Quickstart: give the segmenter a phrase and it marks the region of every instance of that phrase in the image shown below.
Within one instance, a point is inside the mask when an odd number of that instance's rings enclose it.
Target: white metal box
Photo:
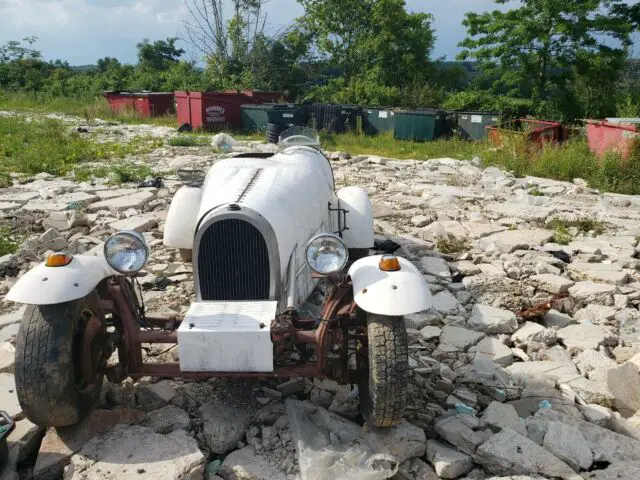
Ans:
[[[274,371],[273,358],[273,346],[270,335],[271,322],[276,316],[277,301],[235,302],[224,302],[204,301],[193,303],[177,331],[181,372],[207,371],[220,372],[270,372]]]

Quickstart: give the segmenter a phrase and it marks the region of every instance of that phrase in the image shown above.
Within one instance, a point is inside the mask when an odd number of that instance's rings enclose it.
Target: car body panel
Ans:
[[[353,282],[354,300],[359,307],[370,313],[391,316],[400,316],[423,311],[431,307],[432,303],[432,295],[426,279],[411,262],[401,257],[397,257],[400,264],[400,271],[383,271],[378,267],[382,255],[377,255],[364,258],[357,261],[351,266],[348,273]]]
[[[18,303],[44,305],[63,303],[82,298],[92,292],[102,280],[108,277],[119,274],[109,266],[102,254],[98,256],[82,255],[74,256],[72,260],[68,265],[60,267],[47,267],[44,263],[33,268],[20,278],[8,293],[6,299]]]

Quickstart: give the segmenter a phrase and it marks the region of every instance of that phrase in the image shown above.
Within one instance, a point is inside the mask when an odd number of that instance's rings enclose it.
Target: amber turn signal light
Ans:
[[[48,256],[45,265],[48,267],[59,267],[68,265],[72,261],[73,257],[65,253],[53,253]]]
[[[385,271],[398,271],[401,269],[400,264],[397,257],[393,255],[383,255],[380,261],[379,266],[380,270]]]

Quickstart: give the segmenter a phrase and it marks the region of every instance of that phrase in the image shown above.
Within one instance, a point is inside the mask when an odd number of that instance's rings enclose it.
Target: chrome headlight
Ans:
[[[115,270],[123,274],[131,274],[136,273],[142,269],[148,261],[149,251],[143,236],[139,233],[134,231],[121,231],[109,237],[106,241],[104,247],[104,253],[107,263]]]
[[[338,236],[330,234],[322,234],[311,239],[307,245],[305,254],[307,263],[314,272],[325,275],[338,272],[346,266],[348,259],[348,250],[345,244]]]

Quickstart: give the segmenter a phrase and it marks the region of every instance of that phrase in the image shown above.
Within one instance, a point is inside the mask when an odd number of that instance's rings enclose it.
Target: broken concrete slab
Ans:
[[[543,447],[576,471],[581,471],[588,470],[591,466],[593,462],[593,455],[589,445],[581,433],[579,429],[574,426],[555,421],[550,421],[547,426],[547,432],[544,438]]]
[[[446,479],[455,479],[469,472],[474,466],[473,460],[470,456],[456,450],[443,443],[436,440],[428,440],[426,457],[429,462],[433,466],[438,477]]]
[[[477,449],[477,454],[473,458],[490,472],[499,475],[538,475],[566,480],[582,480],[581,476],[577,474],[566,464],[549,452],[526,437],[510,429],[504,429],[499,433],[494,435]]]
[[[516,316],[513,312],[488,305],[479,304],[475,304],[472,310],[471,316],[467,322],[467,326],[472,329],[490,334],[513,333],[518,327],[518,322]]]
[[[469,349],[469,353],[474,353],[476,357],[481,356],[485,356],[495,363],[504,367],[511,365],[514,361],[511,349],[509,348],[497,339],[493,337],[485,337],[476,345]]]
[[[475,431],[472,429],[459,418],[459,415],[441,418],[435,422],[435,432],[448,442],[456,447],[463,452],[471,455],[476,452],[477,447],[487,440],[491,436],[491,432],[481,431]]]
[[[231,452],[224,460],[218,472],[223,479],[227,480],[287,480],[287,475],[273,466],[263,457],[256,454],[252,446],[248,446],[241,449]]]
[[[148,231],[155,227],[158,223],[157,219],[158,215],[153,212],[134,216],[113,222],[109,224],[109,228],[115,231],[129,230],[141,233]]]
[[[143,383],[138,385],[136,394],[137,404],[140,409],[145,412],[149,412],[163,407],[170,403],[172,399],[176,396],[176,391],[170,380],[162,380],[155,383]]]
[[[479,342],[485,335],[484,333],[453,326],[445,326],[442,330],[439,341],[441,345],[448,345],[460,350],[465,350]]]
[[[0,373],[0,405],[2,410],[6,411],[8,415],[17,420],[22,413],[22,409],[17,398],[14,375],[10,373]]]
[[[542,323],[545,327],[550,328],[556,327],[559,328],[563,328],[569,325],[577,323],[571,316],[552,309],[544,315],[542,319]]]
[[[573,286],[569,288],[569,293],[573,298],[586,304],[590,303],[605,304],[612,304],[612,297],[616,290],[616,286],[603,283],[596,283],[586,281],[588,282],[578,282]]]
[[[636,412],[640,410],[640,374],[634,364],[630,363],[626,363],[620,366],[609,368],[606,372],[607,386],[613,395],[616,409],[626,418],[633,416]]]
[[[539,229],[532,229],[528,230],[524,229],[522,230],[509,230],[490,235],[484,238],[480,239],[478,243],[483,250],[498,251],[506,253],[510,253],[519,250],[527,250],[533,246],[538,246],[548,242],[552,239],[553,233],[547,230]]]
[[[628,274],[622,270],[620,266],[616,264],[590,263],[582,262],[573,262],[568,265],[568,270],[577,276],[589,280],[613,284],[617,285],[621,285],[627,282],[629,278]]]
[[[127,196],[117,197],[93,203],[86,209],[91,212],[96,212],[100,210],[109,210],[113,212],[118,212],[126,210],[130,208],[138,209],[140,208],[150,201],[155,198],[155,194],[148,191],[137,191],[139,192]]]
[[[188,431],[191,425],[191,422],[189,416],[184,410],[172,405],[167,406],[150,412],[138,423],[142,426],[150,428],[157,433],[166,434],[176,430],[181,430]]]
[[[511,340],[517,345],[526,345],[533,342],[548,345],[552,345],[556,342],[557,336],[555,331],[551,329],[548,329],[535,322],[527,321],[511,336]]]
[[[119,479],[133,478],[141,480],[156,480],[160,479],[173,480],[201,479],[204,475],[205,457],[199,449],[196,440],[180,430],[166,435],[155,433],[152,429],[140,426],[118,425],[104,435],[95,437],[83,446],[82,450],[71,458],[71,463],[65,473],[65,480],[102,480],[110,473]]]
[[[568,349],[575,353],[578,353],[586,349],[592,349],[596,350],[600,345],[607,345],[614,346],[618,341],[604,328],[598,325],[581,324],[579,325],[570,325],[561,329],[557,332],[558,338]]]
[[[563,293],[567,293],[571,287],[575,284],[575,282],[567,278],[552,274],[542,274],[531,276],[530,281],[538,288],[546,292],[556,294]]]
[[[636,462],[640,461],[640,442],[628,437],[611,431],[588,422],[566,414],[549,409],[543,409],[536,413],[535,417],[548,422],[554,421],[573,426],[579,429],[581,433],[588,443],[591,450],[594,454],[594,462],[607,462],[614,463],[620,461],[631,461]]]
[[[48,429],[42,441],[33,472],[34,480],[51,480],[59,478],[65,466],[71,457],[85,446],[90,439],[97,435],[102,435],[118,424],[130,425],[143,418],[144,412],[122,408],[112,410],[94,410],[80,423],[69,427]]]
[[[13,345],[9,342],[4,342],[0,344],[0,373],[14,373],[15,359],[15,349]]]
[[[208,402],[200,407],[200,412],[203,422],[203,433],[208,445],[212,452],[219,454],[224,454],[234,449],[244,435],[245,431],[249,428],[251,417],[249,409],[241,405],[234,405],[230,402],[215,399]]]
[[[489,428],[493,431],[497,432],[505,428],[508,428],[526,436],[527,432],[524,422],[522,421],[515,408],[511,405],[493,401],[489,405],[482,414],[481,419],[481,426]]]

